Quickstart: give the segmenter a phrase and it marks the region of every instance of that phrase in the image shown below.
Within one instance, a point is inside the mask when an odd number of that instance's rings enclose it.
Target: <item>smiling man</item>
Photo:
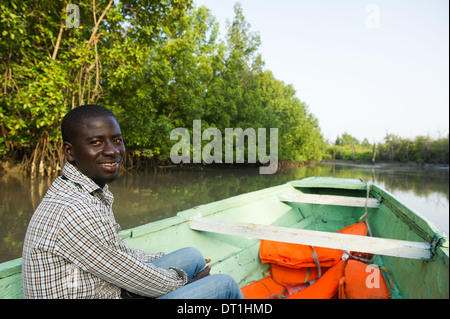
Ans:
[[[93,180],[99,187],[103,188],[105,184],[112,181],[118,176],[119,168],[125,153],[125,148],[121,131],[119,125],[112,112],[105,108],[93,105],[88,105],[77,109],[73,112],[68,114],[63,120],[62,124],[63,146],[64,153],[69,163],[77,167],[80,172]]]
[[[194,248],[184,248],[166,255],[162,252],[150,254],[140,250],[131,249],[119,236],[120,227],[115,221],[112,209],[113,196],[106,185],[116,179],[125,153],[125,148],[120,127],[113,113],[103,107],[95,105],[84,105],[70,111],[62,121],[63,148],[67,161],[60,176],[53,183],[33,215],[28,227],[23,247],[22,284],[25,298],[114,298],[142,296],[156,298],[242,298],[242,294],[236,282],[228,275],[209,275],[210,269],[201,253]]]

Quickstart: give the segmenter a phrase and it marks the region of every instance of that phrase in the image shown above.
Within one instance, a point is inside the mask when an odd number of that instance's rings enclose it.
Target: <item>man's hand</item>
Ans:
[[[211,267],[211,266],[207,265],[203,270],[196,274],[193,278],[189,279],[188,280],[187,284],[191,283],[195,281],[210,275]],[[210,259],[205,259],[205,262],[208,263],[212,260]]]

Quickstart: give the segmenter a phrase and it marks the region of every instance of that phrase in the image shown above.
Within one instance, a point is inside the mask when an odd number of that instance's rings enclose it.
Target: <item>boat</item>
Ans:
[[[358,179],[311,177],[205,204],[180,212],[175,216],[130,229],[121,231],[120,236],[133,248],[154,252],[160,251],[169,252],[188,246],[196,247],[211,261],[212,273],[225,273],[231,275],[244,288],[250,283],[259,281],[268,276],[269,264],[260,261],[260,240],[266,240],[369,253],[375,256],[375,264],[389,270],[389,298],[410,299],[434,299],[449,298],[449,238],[424,217],[405,206],[391,194],[377,185]],[[0,298],[23,298],[21,278],[21,258],[0,264]],[[344,234],[337,232],[341,228],[360,222],[363,217],[370,227],[371,235],[363,236]]]

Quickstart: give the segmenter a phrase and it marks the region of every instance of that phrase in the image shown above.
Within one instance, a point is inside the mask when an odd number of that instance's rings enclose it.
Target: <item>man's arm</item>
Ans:
[[[58,238],[58,243],[62,257],[77,265],[81,269],[115,285],[137,294],[152,297],[157,297],[179,288],[187,283],[187,276],[185,272],[176,268],[163,269],[147,263],[130,252],[128,246],[119,237],[110,221],[94,214],[88,215],[77,210],[68,210],[63,217]]]

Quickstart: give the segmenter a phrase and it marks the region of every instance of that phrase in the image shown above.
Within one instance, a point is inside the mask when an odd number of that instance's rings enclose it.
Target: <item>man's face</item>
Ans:
[[[83,174],[92,179],[95,183],[101,187],[115,179],[118,175],[120,163],[121,163],[125,153],[125,149],[120,128],[115,118],[110,116],[102,116],[86,120],[80,124],[77,134],[73,139],[73,143],[64,142],[64,153],[66,154],[68,161],[75,165]]]

